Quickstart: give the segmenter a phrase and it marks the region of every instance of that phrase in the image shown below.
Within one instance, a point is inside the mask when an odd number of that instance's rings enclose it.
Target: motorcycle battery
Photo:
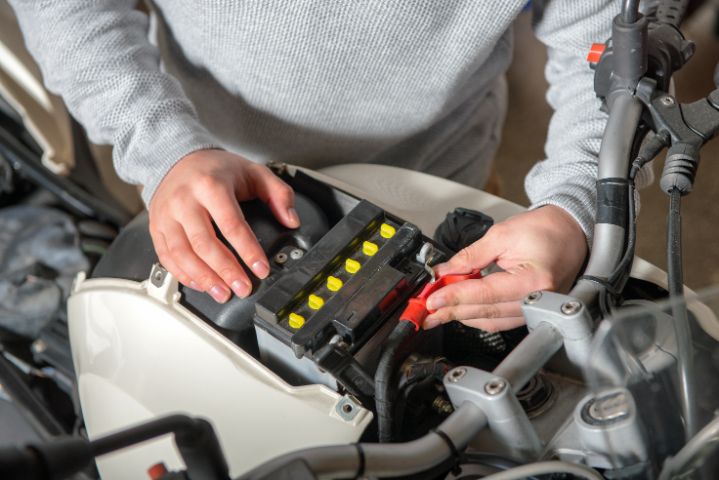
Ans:
[[[417,227],[393,217],[380,208],[366,201],[359,202],[342,218],[300,259],[284,272],[256,301],[254,319],[262,361],[280,370],[292,372],[306,382],[324,383],[335,389],[337,382],[359,397],[372,395],[372,366],[362,359],[361,351],[371,350],[376,355],[381,347],[375,337],[385,337],[377,333],[428,277],[423,264],[416,259],[419,250],[426,240]]]

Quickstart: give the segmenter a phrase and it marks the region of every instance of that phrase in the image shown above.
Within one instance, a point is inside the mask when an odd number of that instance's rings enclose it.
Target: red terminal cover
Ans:
[[[408,321],[414,324],[416,330],[419,330],[422,326],[426,317],[431,313],[426,306],[426,301],[429,296],[436,291],[450,284],[470,279],[478,279],[482,276],[480,270],[476,270],[468,274],[456,274],[440,276],[436,278],[435,282],[430,282],[425,285],[419,294],[409,299],[408,304],[400,317],[400,321]]]

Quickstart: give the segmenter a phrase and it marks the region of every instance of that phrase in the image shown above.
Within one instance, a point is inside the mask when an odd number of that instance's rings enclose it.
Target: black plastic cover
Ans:
[[[274,282],[283,268],[292,265],[291,261],[282,266],[273,261],[274,254],[284,248],[292,246],[307,251],[329,230],[328,221],[322,209],[305,195],[295,192],[295,206],[301,221],[301,227],[295,230],[286,229],[276,221],[268,207],[260,201],[242,202],[242,209],[247,221],[270,260],[271,274],[262,282],[249,273],[253,281],[253,294],[247,298],[239,298],[234,296],[225,304],[216,303],[208,294],[180,286],[183,305],[203,318],[224,329],[237,332],[251,329],[255,299]],[[92,278],[119,278],[137,281],[142,281],[148,278],[153,264],[158,261],[149,232],[148,213],[143,211],[123,229],[99,262],[92,274]],[[220,239],[233,251],[227,242],[219,235]]]

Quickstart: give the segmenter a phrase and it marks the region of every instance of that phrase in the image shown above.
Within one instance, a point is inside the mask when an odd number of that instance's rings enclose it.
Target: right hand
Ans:
[[[268,259],[243,216],[238,202],[258,198],[267,203],[279,222],[289,228],[297,228],[301,224],[294,208],[294,194],[292,189],[263,165],[252,162],[240,156],[221,150],[199,150],[185,156],[171,168],[156,190],[149,205],[150,234],[161,264],[185,286],[208,293],[218,302],[225,303],[233,292],[241,298],[251,294],[252,284],[244,270],[233,254],[215,235],[212,220],[243,261],[258,278],[266,278],[270,269]]]

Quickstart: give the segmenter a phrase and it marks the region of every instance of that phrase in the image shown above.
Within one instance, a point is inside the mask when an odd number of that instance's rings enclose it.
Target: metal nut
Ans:
[[[577,301],[569,301],[562,304],[561,308],[561,312],[565,315],[574,315],[582,309],[582,304]]]
[[[449,372],[449,381],[453,382],[457,382],[466,375],[467,371],[467,369],[463,367],[458,367]]]
[[[352,421],[356,417],[360,410],[360,405],[357,400],[350,396],[344,396],[338,403],[335,408],[336,412],[340,417],[346,421]]]
[[[674,103],[674,99],[670,96],[666,95],[660,98],[661,103],[665,106],[672,106]]]
[[[281,265],[287,262],[288,258],[287,254],[283,252],[279,252],[274,256],[274,260],[276,263]]]
[[[303,249],[296,248],[292,250],[291,250],[289,255],[292,260],[297,260],[303,257],[304,253]]]
[[[507,382],[505,380],[497,378],[489,381],[485,385],[484,389],[487,394],[493,396],[499,395],[501,393],[505,390],[507,386]]]
[[[164,281],[167,274],[167,270],[158,263],[155,263],[152,268],[150,278],[151,283],[156,287],[162,287]]]
[[[525,297],[524,302],[525,304],[530,305],[535,303],[540,300],[542,296],[542,292],[540,291],[535,291],[530,293]]]

